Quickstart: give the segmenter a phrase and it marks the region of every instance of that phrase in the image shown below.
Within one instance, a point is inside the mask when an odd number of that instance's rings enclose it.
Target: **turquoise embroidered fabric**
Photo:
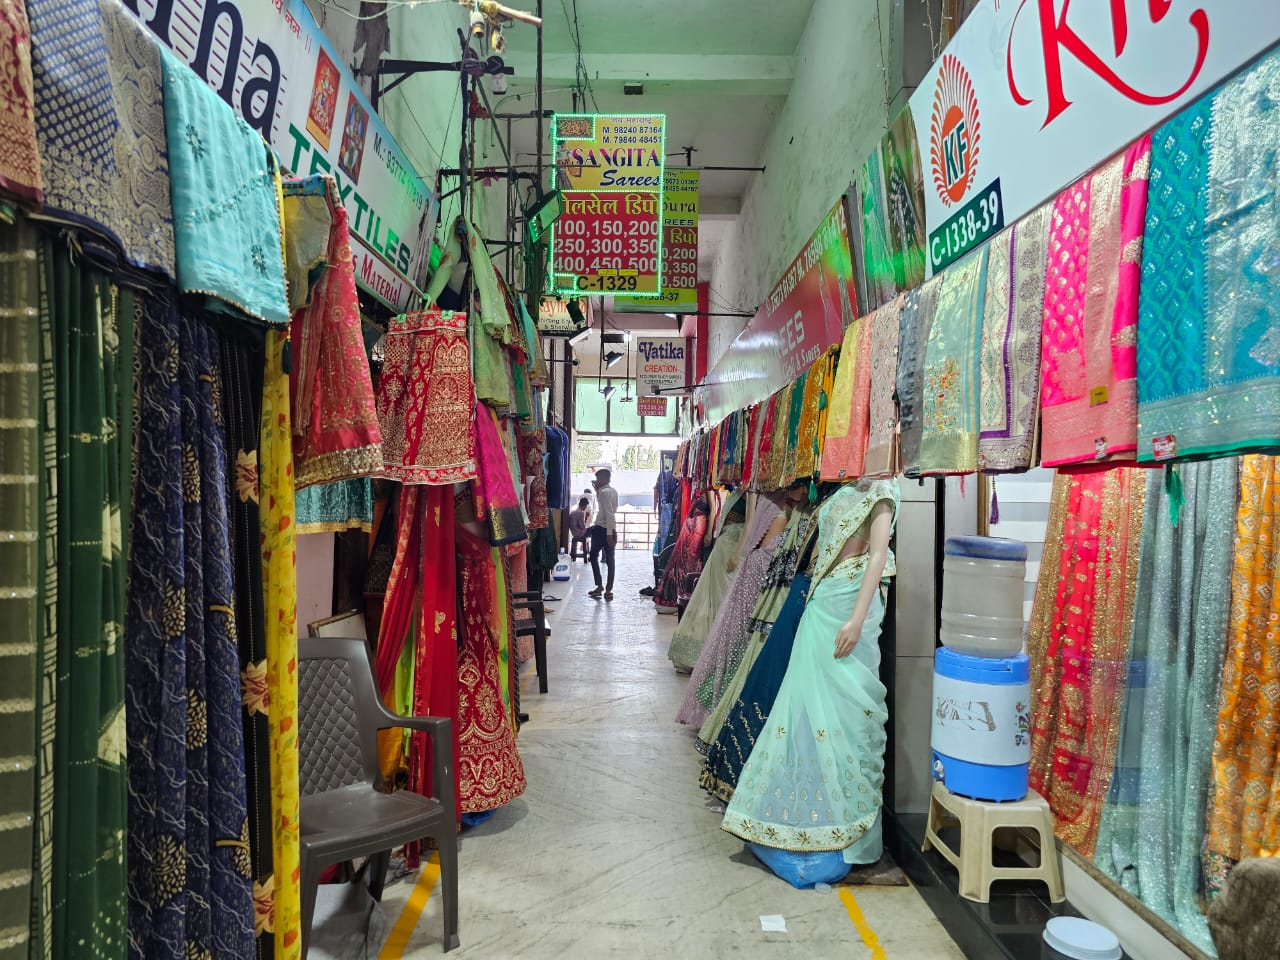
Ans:
[[[290,320],[286,290],[276,160],[257,133],[231,111],[211,88],[168,52],[163,50],[164,109],[172,172],[172,197],[177,253],[177,280],[182,293],[202,297],[208,309],[277,327],[286,326]]]

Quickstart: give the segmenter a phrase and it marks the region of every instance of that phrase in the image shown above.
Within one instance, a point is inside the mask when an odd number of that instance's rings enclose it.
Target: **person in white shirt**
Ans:
[[[615,550],[617,542],[616,521],[618,498],[616,490],[610,486],[611,471],[605,467],[597,471],[593,486],[596,492],[597,508],[593,523],[588,532],[591,545],[590,558],[596,588],[589,592],[589,596],[596,599],[603,597],[606,601],[612,601],[615,575]],[[607,581],[603,587],[599,561],[602,553],[607,569]]]

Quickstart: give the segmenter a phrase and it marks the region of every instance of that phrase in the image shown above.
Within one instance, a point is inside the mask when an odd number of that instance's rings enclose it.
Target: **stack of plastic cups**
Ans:
[[[936,652],[931,743],[933,775],[955,794],[986,801],[1019,801],[1027,796],[1030,758],[1030,694],[1029,661],[1023,650],[1023,587],[1026,563],[1026,545],[1014,540],[980,537],[949,538],[945,544],[941,638],[944,646]]]

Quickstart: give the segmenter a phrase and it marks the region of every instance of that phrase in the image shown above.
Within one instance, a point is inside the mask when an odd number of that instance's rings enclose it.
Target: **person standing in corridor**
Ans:
[[[590,559],[596,588],[589,592],[589,596],[597,599],[602,596],[607,601],[612,601],[615,572],[615,550],[617,542],[616,521],[618,498],[616,490],[610,486],[611,471],[605,467],[597,471],[593,486],[596,492],[597,508],[593,524],[590,529]],[[607,569],[607,580],[603,586],[599,560],[602,552]]]

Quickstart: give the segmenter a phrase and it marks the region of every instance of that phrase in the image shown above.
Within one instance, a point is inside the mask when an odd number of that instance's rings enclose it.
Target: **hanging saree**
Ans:
[[[167,157],[174,145],[166,140],[160,49],[138,20],[116,0],[28,0],[26,7],[31,29],[30,46],[44,203],[41,215],[93,232],[80,240],[85,254],[106,269],[122,268],[135,281],[169,279],[175,277],[175,242]]]
[[[1140,539],[1144,523],[1145,475],[1138,471],[1124,468],[1055,477],[1042,562],[1031,616],[1027,647],[1033,677],[1030,783],[1051,804],[1057,836],[1084,856],[1092,857],[1104,800],[1111,782],[1127,668],[1126,654],[1132,629]]]
[[[37,641],[40,636],[41,433],[41,322],[38,309],[40,283],[35,233],[24,219],[0,229],[0,476],[0,512],[8,529],[0,545],[0,704],[0,794],[0,876],[8,878],[0,887],[0,959],[27,960],[29,931],[32,917],[33,849],[37,744]],[[0,6],[0,18],[12,16]]]
[[[728,569],[728,563],[736,553],[744,528],[740,513],[736,521],[726,523],[717,537],[710,555],[703,566],[698,580],[670,642],[668,656],[677,672],[690,673],[697,662],[735,574]]]
[[[782,397],[782,390],[773,394],[765,401],[764,414],[761,419],[755,477],[755,488],[763,492],[771,489],[770,484],[770,475],[773,471],[774,447],[774,440]]]
[[[898,421],[895,395],[899,332],[905,297],[899,296],[876,311],[869,321],[868,365],[869,369],[868,432],[862,475],[869,479],[885,479],[896,475],[898,468]]]
[[[674,544],[653,598],[656,605],[673,609],[677,608],[682,584],[687,576],[697,577],[701,572],[703,546],[708,527],[708,510],[699,510],[695,507],[684,521],[683,527]]]
[[[868,563],[868,553],[839,559],[847,541],[865,524],[876,504],[887,501],[897,519],[898,483],[893,481],[862,481],[842,487],[820,506],[812,588],[800,620],[787,669],[763,729],[741,773],[721,827],[746,841],[773,848],[804,852],[844,850],[848,863],[876,862],[881,856],[880,814],[887,713],[886,689],[879,679],[879,634],[884,613],[883,590],[877,590],[864,620],[861,636],[850,656],[833,660],[834,638],[854,608]],[[897,573],[891,550],[882,576],[887,579]]]
[[[297,535],[320,533],[338,533],[350,530],[372,531],[373,509],[372,484],[368,477],[314,485],[295,492],[296,530]]]
[[[456,529],[461,619],[457,662],[458,696],[456,735],[458,743],[458,796],[463,812],[481,812],[497,808],[523,794],[526,785],[523,768],[516,745],[512,716],[503,701],[500,661],[500,648],[507,603],[500,603],[503,575],[493,561],[493,548],[459,524]]]
[[[1280,55],[1272,52],[1173,118],[1153,134],[1152,186],[1146,222],[1148,240],[1143,251],[1138,348],[1138,458],[1143,460],[1216,456],[1280,450],[1280,318],[1274,274],[1277,197],[1275,170],[1277,135],[1275,88],[1280,79]]]
[[[747,678],[788,598],[801,551],[808,539],[814,512],[807,502],[794,508],[771,559],[761,586],[760,593],[747,626],[747,642],[740,659],[732,668],[728,681],[716,705],[700,728],[698,748],[704,753],[715,742],[730,711],[738,700]]]
[[[745,537],[745,554],[694,667],[676,722],[682,724],[701,726],[718,703],[743,655],[748,637],[748,626],[761,592],[773,555],[779,544],[778,535],[766,540],[766,534],[783,513],[772,497],[761,495],[757,500]]]
[[[202,78],[166,50],[161,49],[164,82],[163,101],[172,183],[172,197],[177,257],[177,278],[180,291],[198,298],[207,309],[283,328],[290,323],[277,181],[278,167],[275,158],[258,133],[235,113]]]
[[[921,475],[971,474],[977,470],[979,422],[979,382],[982,321],[985,307],[985,290],[989,244],[945,270],[933,323],[924,345],[922,412],[923,426],[919,465]]]
[[[741,773],[767,719],[787,669],[798,626],[807,602],[811,581],[808,571],[798,571],[791,583],[784,602],[738,693],[732,700],[717,733],[706,750],[699,781],[702,788],[722,802],[729,803]]]
[[[1042,463],[1047,466],[1134,460],[1137,443],[1136,349],[1138,297],[1151,151],[1151,137],[1144,137],[1118,157],[1067,189],[1054,202],[1049,234],[1045,284],[1042,361]]]
[[[806,370],[790,385],[787,397],[788,411],[786,432],[784,440],[785,454],[777,485],[780,488],[789,487],[797,481],[797,468],[800,424],[803,416],[805,394],[808,375]]]
[[[128,709],[129,831],[129,940],[131,957],[181,960],[193,956],[250,956],[253,952],[254,916],[240,683],[226,492],[225,434],[219,398],[220,360],[217,339],[205,321],[179,317],[172,296],[163,293],[139,305],[135,389],[138,423],[126,643]]]
[[[511,465],[499,431],[500,427],[496,414],[483,403],[477,403],[475,409],[479,471],[473,486],[476,516],[487,524],[490,545],[497,547],[529,539],[520,500],[516,495]]]
[[[860,477],[864,469],[868,427],[868,410],[870,383],[870,371],[863,345],[869,342],[870,318],[864,317],[857,320],[847,328],[841,348],[838,366],[833,385],[822,455],[821,479],[831,480]],[[868,392],[865,398],[861,395],[864,386]]]
[[[289,215],[290,207],[320,199],[326,206],[330,221],[324,265],[309,292],[308,304],[295,312],[291,322],[292,361],[290,375],[295,487],[300,488],[380,473],[383,467],[380,429],[361,326],[347,216],[334,178],[327,176],[285,183],[284,205],[286,227],[299,221]],[[305,245],[315,232],[296,228],[286,234],[286,249],[293,249],[295,239]]]
[[[864,277],[869,309],[875,309],[891,300],[898,293],[889,236],[889,219],[884,179],[883,161],[880,149],[872,151],[856,175],[857,193],[861,201]]]
[[[981,345],[979,469],[989,473],[1026,471],[1035,463],[1039,416],[1041,341],[1044,313],[1046,250],[1051,207],[1045,204],[991,241]]]
[[[745,488],[750,488],[754,482],[760,433],[761,410],[762,405],[758,403],[752,405],[746,412],[746,418],[743,442],[743,463],[741,475],[741,485]]]
[[[924,371],[927,347],[944,275],[936,275],[920,287],[906,294],[900,323],[898,363],[895,384],[900,424],[900,453],[903,472],[909,479],[920,476],[920,454],[924,428]]]
[[[301,957],[299,809],[299,755],[297,737],[298,699],[296,613],[296,564],[292,462],[288,375],[283,366],[287,332],[266,331],[259,455],[260,512],[269,722],[270,728],[273,831],[275,957],[283,959]]]
[[[406,484],[452,484],[477,478],[474,414],[475,407],[465,315],[433,309],[399,316],[390,322],[386,337],[384,361],[378,384],[377,406],[383,450],[384,476]]]
[[[269,718],[268,662],[262,572],[260,497],[258,478],[264,364],[262,346],[225,330],[220,341],[223,418],[228,466],[224,495],[228,505],[230,554],[233,568],[234,615],[239,644],[241,719],[245,748],[246,789],[249,803],[248,842],[252,868],[253,925],[256,958],[267,960],[274,956],[274,855],[275,821],[272,811],[272,741]]]
[[[54,444],[46,446],[49,500],[57,499],[55,540],[45,545],[56,578],[46,583],[42,647],[56,651],[54,688],[42,692],[41,722],[55,721],[51,770],[42,757],[36,788],[41,791],[37,842],[47,907],[42,902],[38,938],[49,938],[53,958],[78,956],[81,943],[93,943],[100,957],[123,958],[126,954],[126,857],[127,802],[124,625],[126,580],[125,539],[130,528],[129,463],[134,424],[130,385],[134,340],[134,296],[111,286],[99,272],[77,266],[62,241],[41,240],[40,328],[53,345],[51,390],[43,396],[54,421],[45,425]],[[45,784],[52,785],[51,807],[45,807]],[[58,591],[75,602],[58,604]]]
[[[518,443],[522,473],[525,479],[524,494],[525,509],[529,519],[528,524],[529,529],[545,528],[550,525],[547,479],[545,468],[546,429],[523,430],[519,432]]]
[[[805,376],[800,417],[795,441],[796,461],[794,481],[809,480],[814,477],[818,461],[820,420],[826,409],[831,386],[829,382],[833,366],[832,353],[829,349],[812,365]]]
[[[1241,466],[1241,498],[1236,520],[1235,548],[1232,564],[1232,595],[1227,650],[1222,678],[1216,737],[1213,749],[1211,793],[1204,864],[1205,890],[1209,897],[1217,897],[1233,867],[1245,858],[1280,856],[1280,702],[1273,694],[1280,682],[1280,634],[1273,627],[1280,618],[1280,564],[1276,563],[1280,542],[1280,465],[1275,458],[1254,455],[1243,458]]]
[[[1181,495],[1167,491],[1165,476],[1153,471],[1147,478],[1147,516],[1144,526],[1129,670],[1115,773],[1101,818],[1095,864],[1206,952],[1213,950],[1206,919],[1201,911],[1202,847],[1204,840],[1219,687],[1230,611],[1231,569],[1237,511],[1238,460],[1233,458],[1179,466]],[[1169,520],[1173,512],[1180,513],[1175,527]]]
[[[30,209],[38,210],[43,201],[43,185],[37,135],[34,119],[34,82],[31,65],[31,36],[25,0],[0,0],[0,74],[7,78],[0,103],[0,191]]]

